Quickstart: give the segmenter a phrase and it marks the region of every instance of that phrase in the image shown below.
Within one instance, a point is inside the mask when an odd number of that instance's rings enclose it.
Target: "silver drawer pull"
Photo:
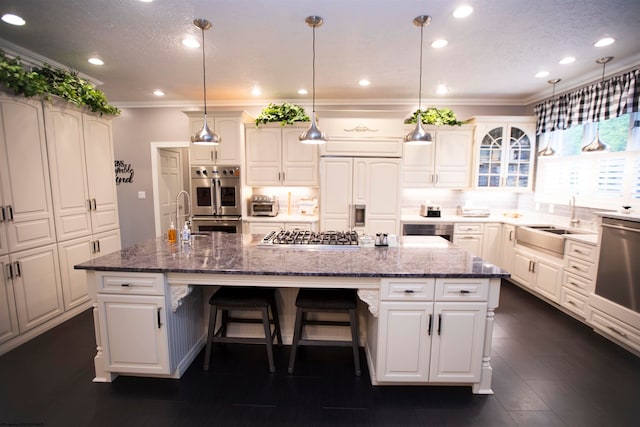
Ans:
[[[462,294],[467,294],[471,293],[471,291],[464,289],[463,289],[459,291]]]
[[[410,289],[406,289],[405,288],[404,293],[409,294],[413,294],[414,292],[414,290]]]
[[[577,266],[573,265],[572,264],[572,268],[577,270],[580,271],[587,271]]]
[[[131,287],[131,284],[129,283],[122,283],[121,286],[124,287]]]

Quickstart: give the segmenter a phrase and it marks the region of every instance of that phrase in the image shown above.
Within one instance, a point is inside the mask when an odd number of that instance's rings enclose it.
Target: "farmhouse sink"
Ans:
[[[536,249],[557,257],[563,257],[565,240],[563,236],[574,233],[568,230],[558,227],[549,225],[544,225],[540,226],[518,226],[516,230],[516,237],[517,243]]]

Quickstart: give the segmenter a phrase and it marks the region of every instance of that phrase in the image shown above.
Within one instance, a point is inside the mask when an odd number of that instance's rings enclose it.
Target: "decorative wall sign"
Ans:
[[[122,183],[132,183],[134,175],[134,170],[131,165],[131,163],[126,163],[122,160],[115,160],[115,176],[116,184],[118,185]]]

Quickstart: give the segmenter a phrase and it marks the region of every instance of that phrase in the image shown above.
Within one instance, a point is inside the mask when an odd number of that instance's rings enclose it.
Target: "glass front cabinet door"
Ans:
[[[478,189],[498,188],[519,191],[529,191],[532,186],[535,155],[535,123],[531,117],[510,117],[501,122],[495,121],[486,121],[481,116],[472,119],[475,124],[476,164],[474,178],[474,187]]]

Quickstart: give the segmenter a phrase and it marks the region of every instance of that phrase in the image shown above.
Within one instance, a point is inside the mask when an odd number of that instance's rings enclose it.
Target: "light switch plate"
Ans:
[[[146,199],[146,192],[144,191],[138,191],[138,199]]]

